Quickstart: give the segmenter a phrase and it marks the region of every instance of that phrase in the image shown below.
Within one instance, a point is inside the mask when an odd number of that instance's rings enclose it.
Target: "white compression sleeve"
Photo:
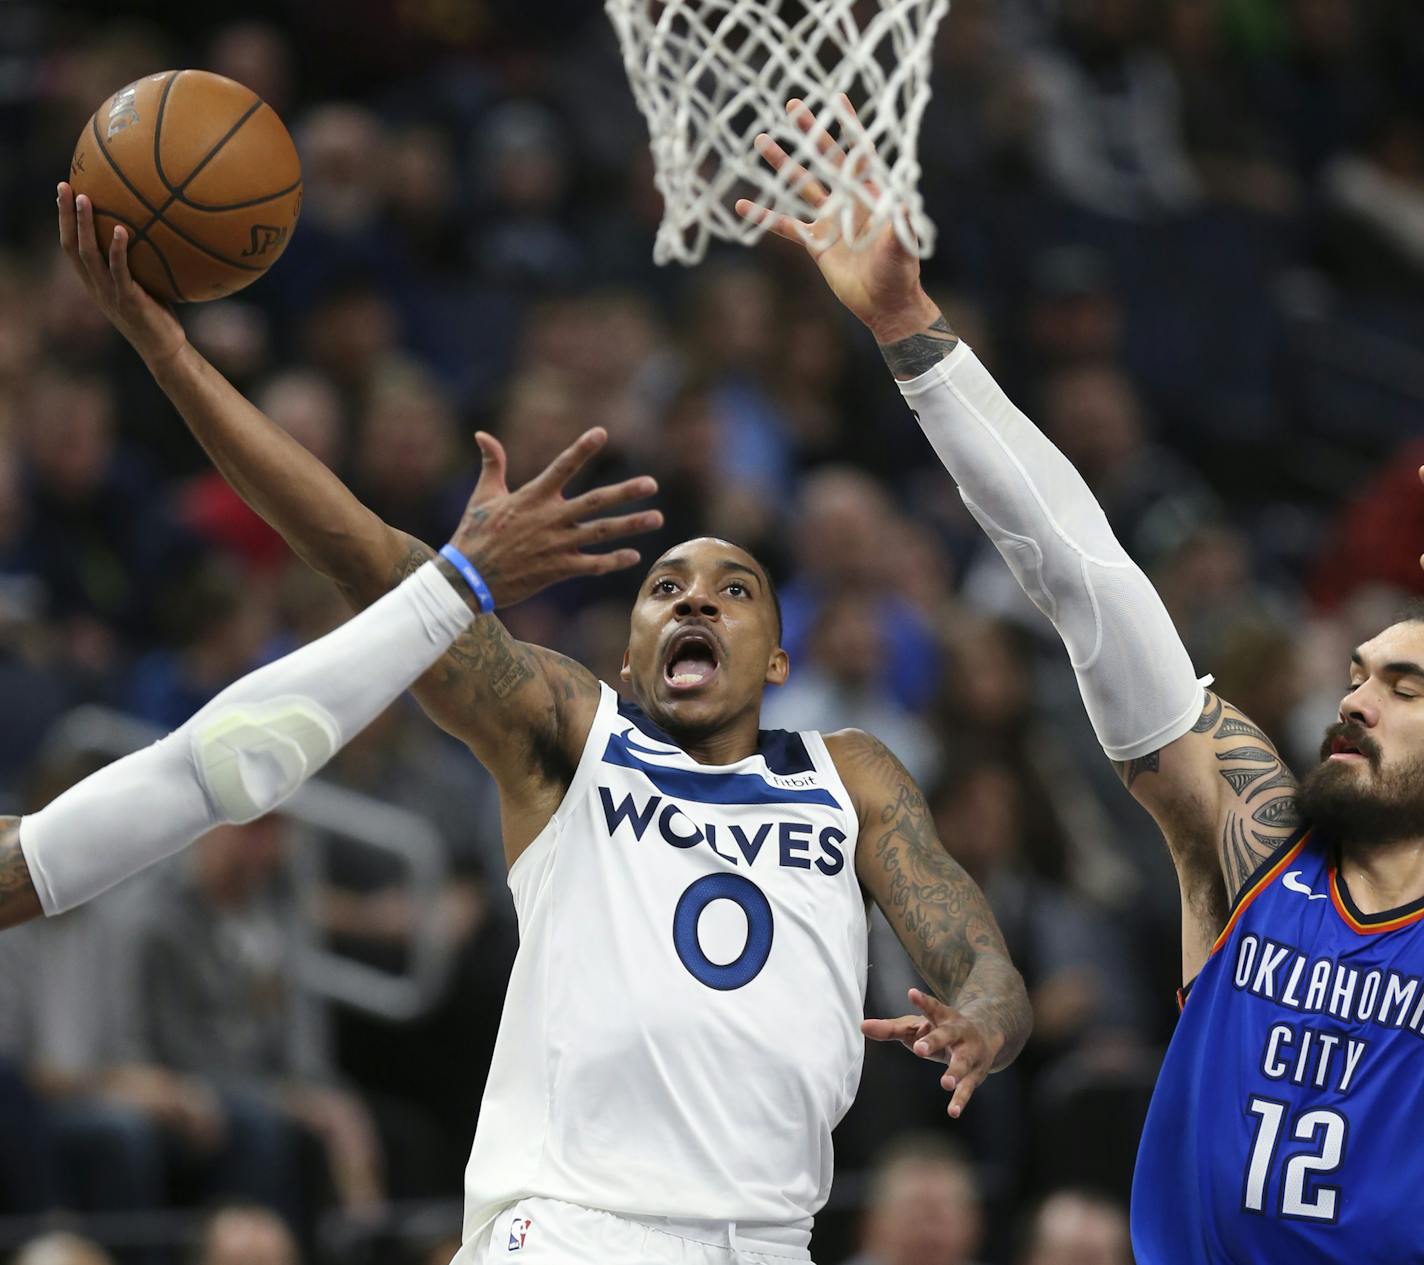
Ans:
[[[362,613],[324,637],[234,683],[173,734],[96,772],[20,823],[20,844],[44,912],[52,916],[85,902],[129,876],[174,853],[218,823],[250,821],[277,806],[404,691],[447,650],[475,615],[431,561]]]
[[[1117,762],[1154,752],[1188,731],[1201,712],[1201,685],[1180,638],[1157,592],[1116,539],[1098,502],[1074,467],[1009,399],[966,344],[962,344],[917,378],[897,384],[943,464],[958,484],[962,498],[1034,603],[1053,623],[1067,647],[1089,717],[1108,756]]]

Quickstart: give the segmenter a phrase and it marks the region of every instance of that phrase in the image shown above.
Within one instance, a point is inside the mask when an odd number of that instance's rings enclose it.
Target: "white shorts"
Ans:
[[[811,1263],[805,1231],[789,1227],[710,1221],[682,1221],[656,1217],[628,1217],[548,1198],[527,1198],[505,1208],[495,1219],[486,1237],[466,1244],[452,1265],[788,1265],[792,1262]]]

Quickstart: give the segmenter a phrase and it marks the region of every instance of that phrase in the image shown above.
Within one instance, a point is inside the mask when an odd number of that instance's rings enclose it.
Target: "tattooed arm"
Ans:
[[[41,916],[42,910],[19,840],[19,817],[0,817],[0,929],[8,928]]]
[[[1198,972],[1226,921],[1229,909],[1259,866],[1293,837],[1301,825],[1296,799],[1297,782],[1267,735],[1238,709],[1207,690],[1200,715],[1190,731],[1158,751],[1114,766],[1130,791],[1158,821],[1177,867],[1182,893],[1184,979]]]
[[[942,1083],[956,1092],[949,1109],[956,1116],[986,1075],[1007,1066],[1022,1048],[1030,1030],[1031,1014],[1027,994],[982,892],[939,840],[925,798],[903,765],[880,741],[856,729],[829,735],[827,744],[860,818],[856,866],[861,883],[883,911],[921,974],[939,998],[911,997],[924,1013],[924,1019],[867,1021],[867,1034],[878,1039],[900,1039],[918,1055],[948,1062]]]

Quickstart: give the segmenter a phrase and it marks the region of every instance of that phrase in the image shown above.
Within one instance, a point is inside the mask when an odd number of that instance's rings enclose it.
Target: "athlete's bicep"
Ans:
[[[1126,786],[1157,820],[1173,856],[1182,890],[1184,974],[1194,975],[1224,925],[1229,909],[1253,874],[1297,833],[1300,821],[1296,799],[1297,783],[1270,738],[1239,709],[1206,690],[1202,711],[1192,730],[1157,753],[1116,766]]]
[[[43,911],[20,842],[20,819],[16,817],[0,817],[0,929],[7,928],[41,916]]]

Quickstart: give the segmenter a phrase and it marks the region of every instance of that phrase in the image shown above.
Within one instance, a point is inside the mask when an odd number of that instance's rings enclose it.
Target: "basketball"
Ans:
[[[117,91],[96,110],[78,139],[71,163],[70,184],[91,199],[99,247],[106,255],[116,226],[122,224],[130,237],[129,264],[133,277],[156,297],[172,302],[195,302],[225,297],[254,282],[284,251],[300,213],[302,198],[300,163],[290,135],[277,114],[251,90],[230,79],[202,70],[174,70],[147,76]]]

